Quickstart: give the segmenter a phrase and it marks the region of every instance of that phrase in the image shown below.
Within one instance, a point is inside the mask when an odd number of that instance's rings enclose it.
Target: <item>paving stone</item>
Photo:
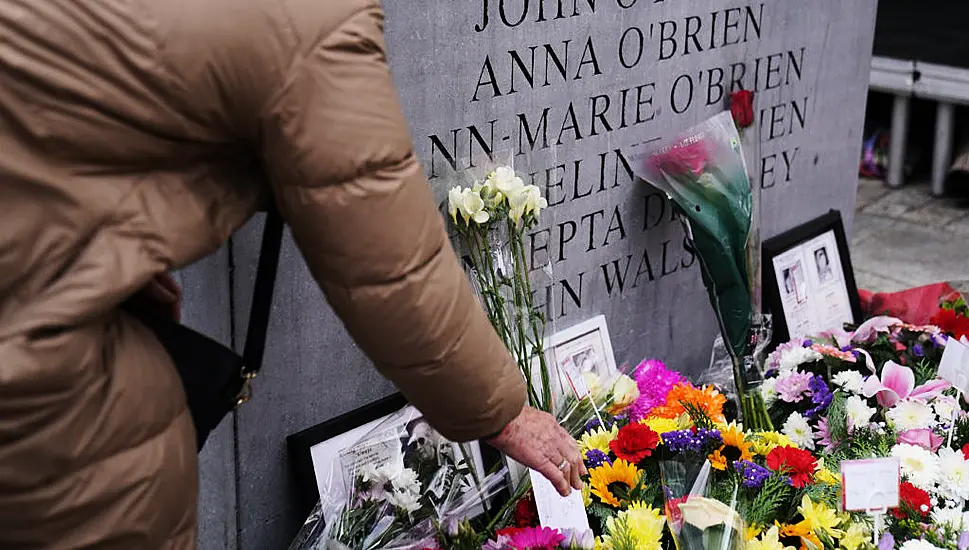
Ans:
[[[914,186],[890,191],[881,197],[865,207],[863,207],[862,212],[877,215],[891,217],[900,217],[906,213],[923,207],[934,199],[923,188]]]
[[[874,203],[892,191],[880,180],[865,178],[859,180],[856,203],[856,210],[861,210]]]

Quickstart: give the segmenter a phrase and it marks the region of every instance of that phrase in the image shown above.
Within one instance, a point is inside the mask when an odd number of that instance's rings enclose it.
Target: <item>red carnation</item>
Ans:
[[[529,492],[526,496],[520,499],[515,506],[514,518],[516,526],[521,528],[538,526],[539,522],[539,518],[537,508],[533,497],[533,493]]]
[[[969,337],[969,317],[964,316],[953,310],[940,309],[930,320],[933,325],[937,326],[943,331],[958,339],[964,336]]]
[[[505,536],[512,538],[525,530],[524,528],[514,527],[509,527],[496,531],[496,537]]]
[[[754,95],[753,91],[739,90],[730,94],[730,110],[733,118],[738,128],[746,128],[752,126],[754,121],[754,111],[753,107]]]
[[[644,424],[632,423],[620,429],[616,438],[610,442],[610,448],[617,458],[627,461],[633,464],[637,464],[646,457],[650,456],[659,443],[659,435]]]
[[[969,460],[969,443],[967,443],[961,449],[964,456],[966,460]]]
[[[776,447],[766,457],[766,465],[770,469],[790,476],[792,485],[797,488],[802,488],[810,483],[817,467],[817,460],[810,452],[792,447]]]
[[[899,519],[906,519],[906,509],[911,509],[919,516],[911,519],[921,520],[927,518],[931,508],[931,502],[930,495],[925,491],[916,487],[908,482],[902,482],[899,487],[900,503],[905,507],[894,508],[889,512]]]

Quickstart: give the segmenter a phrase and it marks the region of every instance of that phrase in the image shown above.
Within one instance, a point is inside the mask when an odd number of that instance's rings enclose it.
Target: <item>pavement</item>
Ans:
[[[850,254],[859,288],[882,292],[891,292],[938,282],[969,280],[969,201],[965,198],[932,198],[928,184],[913,183],[899,189],[890,189],[880,180],[863,179],[859,182]]]

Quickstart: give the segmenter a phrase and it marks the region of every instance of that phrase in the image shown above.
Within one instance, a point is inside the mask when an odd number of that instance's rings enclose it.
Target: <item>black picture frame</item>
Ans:
[[[852,318],[850,322],[856,324],[862,321],[863,314],[859,294],[851,260],[850,253],[842,216],[838,210],[830,210],[828,213],[764,241],[762,247],[762,299],[765,312],[773,313],[773,335],[770,349],[791,339],[781,292],[781,283],[775,274],[774,259],[832,231],[841,269],[841,273],[847,295]],[[825,250],[824,258],[830,266],[830,261]]]
[[[312,447],[355,429],[393,414],[410,404],[401,393],[395,393],[388,396],[288,436],[287,445],[291,469],[296,486],[296,497],[301,515],[308,515],[316,504],[320,497],[312,456]],[[483,442],[480,445],[481,460],[486,471],[503,460],[501,453]],[[502,498],[505,493],[499,493],[496,498]]]

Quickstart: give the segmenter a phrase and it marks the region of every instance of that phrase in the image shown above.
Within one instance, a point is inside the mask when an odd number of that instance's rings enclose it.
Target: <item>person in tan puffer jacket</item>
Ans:
[[[190,549],[195,547],[197,463],[193,426],[179,378],[167,354],[150,331],[118,306],[165,275],[211,253],[273,196],[316,280],[352,335],[376,365],[444,435],[460,441],[484,438],[514,458],[545,473],[563,493],[580,486],[581,460],[574,443],[551,417],[526,406],[522,377],[476,301],[449,242],[403,119],[384,53],[381,8],[375,0],[0,0],[0,491],[0,549]]]

